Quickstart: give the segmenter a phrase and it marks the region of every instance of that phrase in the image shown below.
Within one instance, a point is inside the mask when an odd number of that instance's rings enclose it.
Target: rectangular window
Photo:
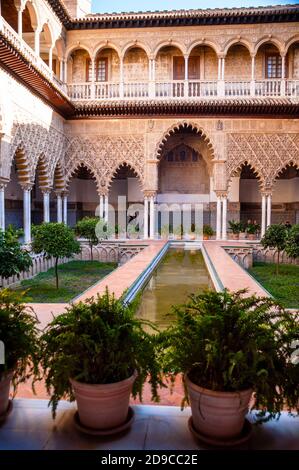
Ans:
[[[96,62],[95,67],[95,81],[98,82],[103,82],[108,81],[108,58],[101,58]],[[90,59],[87,59],[86,64],[86,80],[87,82],[91,81],[92,73],[92,63]]]
[[[271,79],[280,79],[282,76],[282,59],[280,55],[278,54],[270,54],[266,56],[266,78]]]
[[[184,80],[185,76],[185,61],[184,57],[180,56],[174,56],[173,59],[173,80]]]
[[[109,81],[108,80],[108,60],[107,58],[103,58],[98,60],[97,64],[96,77],[96,81],[101,82]]]

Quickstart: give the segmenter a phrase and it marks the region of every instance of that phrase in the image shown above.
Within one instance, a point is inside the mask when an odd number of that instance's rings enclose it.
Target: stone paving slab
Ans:
[[[117,298],[121,296],[134,282],[138,277],[154,259],[167,242],[165,241],[148,241],[146,247],[122,266],[113,271],[107,276],[94,285],[89,288],[83,293],[75,299],[75,302],[83,301],[99,294],[103,294],[108,287],[110,293],[114,293]],[[28,306],[32,307],[38,318],[40,323],[39,327],[42,329],[56,316],[64,312],[66,308],[69,304],[65,303],[46,303],[42,304],[38,303],[32,303]],[[137,245],[135,241],[133,245]],[[144,245],[144,242],[140,244]]]
[[[134,406],[135,419],[130,430],[117,436],[104,439],[85,435],[75,429],[73,421],[76,406],[63,401],[59,403],[57,418],[53,420],[46,400],[37,400],[15,399],[13,410],[6,422],[0,426],[0,450],[44,450],[183,450],[203,450],[209,448],[193,438],[188,429],[188,421],[190,414],[190,408],[181,411],[179,407],[157,406]],[[272,421],[261,426],[253,426],[253,435],[251,441],[241,448],[272,450],[299,450],[299,419],[294,419],[283,413],[279,421]],[[253,416],[249,414],[248,419],[253,420]]]
[[[248,289],[248,295],[269,296],[269,295],[242,267],[237,264],[223,248],[225,246],[237,246],[244,245],[244,242],[227,241],[223,242],[209,241],[211,242],[203,242],[204,247],[209,257],[217,272],[217,274],[224,287],[232,291],[240,290],[245,288]]]

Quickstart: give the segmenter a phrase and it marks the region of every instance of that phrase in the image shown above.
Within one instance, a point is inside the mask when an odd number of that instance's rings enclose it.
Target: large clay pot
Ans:
[[[0,376],[0,416],[6,415],[5,414],[8,409],[9,401],[9,395],[12,377],[13,377],[13,372],[9,372]]]
[[[239,234],[233,233],[232,234],[232,239],[235,240],[239,240]]]
[[[251,240],[256,240],[257,236],[256,238],[256,234],[248,234],[248,239]]]
[[[209,235],[205,235],[204,233],[203,238],[203,240],[209,240],[210,238],[210,236]]]
[[[230,440],[240,435],[244,425],[245,415],[247,414],[250,400],[253,392],[251,389],[239,392],[221,392],[209,390],[196,385],[186,375],[185,379],[191,404],[193,427],[201,434],[216,440]]]
[[[70,380],[77,403],[79,418],[82,425],[92,429],[103,430],[113,429],[125,423],[128,415],[129,401],[134,381],[136,380],[137,374],[136,372],[129,378],[118,383],[96,385],[94,384],[85,384],[74,380]]]

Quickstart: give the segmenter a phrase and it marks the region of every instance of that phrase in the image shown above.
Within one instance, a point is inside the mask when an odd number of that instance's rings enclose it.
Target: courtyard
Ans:
[[[91,0],[0,0],[0,89],[0,151],[0,451],[31,450],[80,450],[104,452],[129,451],[153,451],[160,457],[164,451],[182,451],[200,457],[205,449],[219,462],[224,449],[237,459],[239,449],[254,457],[256,450],[267,450],[273,459],[277,450],[299,451],[299,140],[298,123],[299,99],[299,7],[295,4],[276,6],[94,14]]]

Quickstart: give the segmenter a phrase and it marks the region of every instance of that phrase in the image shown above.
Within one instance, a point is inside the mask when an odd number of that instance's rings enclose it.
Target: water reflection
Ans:
[[[189,294],[202,291],[207,288],[213,288],[200,250],[185,250],[182,248],[170,248],[157,270],[151,278],[144,291],[139,309],[137,313],[138,317],[150,320],[156,323],[161,330],[170,325],[174,317],[173,313],[171,313],[171,306],[185,302]]]

